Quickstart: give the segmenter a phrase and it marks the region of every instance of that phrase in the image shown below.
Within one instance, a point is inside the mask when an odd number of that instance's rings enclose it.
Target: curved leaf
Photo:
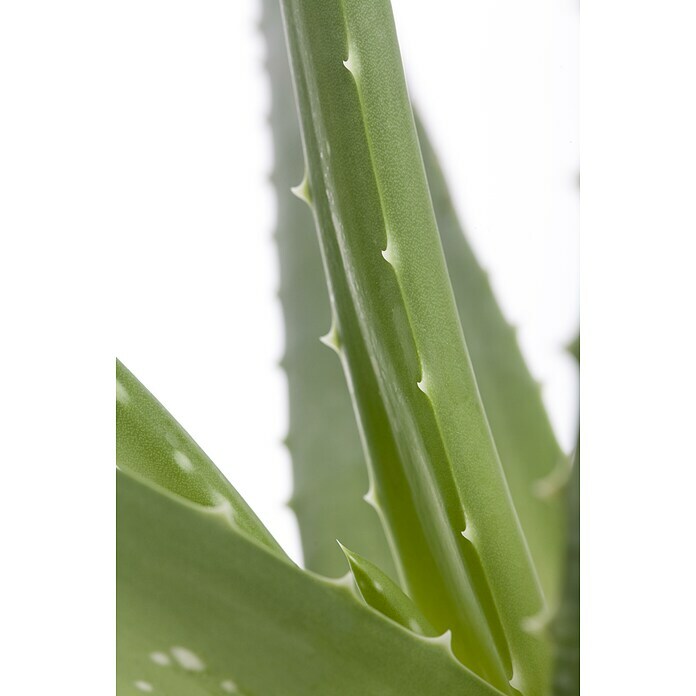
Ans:
[[[498,693],[460,665],[442,645],[411,633],[369,609],[349,588],[299,569],[270,543],[260,522],[249,519],[249,508],[204,456],[173,419],[121,365],[119,369],[117,440],[119,467],[117,474],[117,543],[118,695],[163,694],[170,696],[223,696],[230,693],[251,696],[371,696],[420,696],[461,693],[470,696],[494,696]],[[194,465],[181,471],[180,462],[170,455],[172,438]],[[182,482],[182,473],[195,481]]]
[[[117,429],[116,456],[118,469],[139,476],[162,488],[197,504],[215,508],[228,516],[237,529],[286,559],[285,553],[243,499],[190,436],[121,362],[117,360],[116,425]]]

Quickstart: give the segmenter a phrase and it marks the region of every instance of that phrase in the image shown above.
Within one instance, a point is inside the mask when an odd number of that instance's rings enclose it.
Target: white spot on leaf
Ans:
[[[173,455],[176,463],[181,469],[187,472],[190,472],[194,470],[194,466],[189,457],[184,453],[179,450],[175,450]]]
[[[130,401],[130,396],[127,390],[120,381],[116,380],[116,397],[117,401],[126,406]]]
[[[134,684],[137,689],[141,691],[150,693],[154,691],[154,687],[148,682],[141,680],[137,680]]]
[[[192,651],[184,647],[178,646],[173,646],[170,651],[177,663],[184,669],[188,671],[201,672],[205,670],[205,665],[201,659]]]
[[[168,655],[162,652],[154,652],[150,654],[150,659],[156,664],[162,666],[167,666],[171,664],[171,660]]]

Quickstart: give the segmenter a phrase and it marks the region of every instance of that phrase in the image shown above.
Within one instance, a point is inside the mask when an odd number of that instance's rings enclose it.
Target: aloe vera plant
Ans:
[[[291,503],[300,525],[306,568],[297,567],[205,454],[125,367],[117,364],[119,693],[197,694],[517,694],[541,696],[579,693],[577,505],[579,469],[557,444],[536,385],[457,220],[437,158],[409,102],[389,1],[264,0],[262,28],[267,44],[272,106],[282,303],[287,335],[283,364],[288,377],[290,407],[289,445],[295,480]]]

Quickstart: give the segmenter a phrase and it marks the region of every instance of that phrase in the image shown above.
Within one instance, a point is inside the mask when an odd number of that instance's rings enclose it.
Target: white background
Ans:
[[[0,402],[6,479],[2,491],[5,580],[3,609],[17,652],[4,679],[8,693],[101,693],[112,676],[113,597],[113,356],[118,355],[191,432],[295,557],[300,553],[294,521],[282,505],[291,491],[288,458],[279,442],[286,428],[285,381],[276,364],[283,350],[273,241],[274,202],[266,180],[273,159],[264,119],[270,94],[262,72],[263,45],[255,29],[259,14],[256,2],[27,2],[4,3],[0,12],[0,199],[3,392]],[[583,142],[583,671],[586,694],[689,692],[695,576],[691,567],[693,490],[693,283],[694,188],[693,13],[668,0],[652,15],[630,3],[588,3],[583,16],[582,128]],[[394,9],[411,90],[444,162],[460,212],[538,379],[563,445],[572,443],[576,396],[573,366],[561,350],[578,325],[577,136],[577,4],[571,0],[463,2],[394,0]]]

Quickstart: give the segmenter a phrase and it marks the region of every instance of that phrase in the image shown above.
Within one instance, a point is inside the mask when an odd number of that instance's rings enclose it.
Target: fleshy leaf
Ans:
[[[264,0],[261,26],[267,49],[267,65],[271,86],[271,109],[270,114],[275,158],[272,178],[277,202],[277,222],[276,239],[279,255],[280,285],[279,295],[284,315],[286,343],[282,365],[287,376],[289,403],[289,430],[286,442],[292,458],[294,490],[290,504],[298,519],[305,567],[326,576],[338,578],[345,570],[345,561],[334,540],[338,537],[373,560],[394,578],[396,573],[389,548],[377,514],[363,499],[368,487],[368,476],[353,409],[340,364],[329,348],[334,348],[336,336],[330,332],[331,314],[319,247],[310,210],[311,194],[304,169],[301,141],[278,0]]]
[[[173,696],[304,696],[332,694],[339,696],[418,696],[462,693],[471,696],[494,696],[497,692],[459,664],[442,646],[411,633],[373,611],[346,587],[299,569],[267,540],[270,535],[257,520],[251,525],[247,506],[215,469],[158,403],[121,366],[118,385],[120,416],[116,427],[120,466],[117,472],[117,668],[119,696],[142,696],[143,692]],[[195,467],[182,471],[195,480],[182,482],[180,462],[164,454],[169,451],[172,432],[177,436],[177,450],[185,453]],[[135,432],[141,414],[144,427]],[[214,493],[224,496],[224,505]]]
[[[554,659],[553,692],[554,696],[579,696],[580,692],[580,439],[578,426],[578,438],[573,460],[573,467],[565,490],[566,512],[566,547],[562,597],[560,605],[551,625],[551,631],[554,642]],[[580,363],[580,335],[569,347],[569,351]]]
[[[415,604],[388,576],[375,565],[365,558],[351,551],[338,542],[349,563],[352,575],[361,594],[366,603],[392,620],[414,632],[426,636],[434,637],[439,635]]]
[[[567,541],[563,581],[563,590],[560,605],[551,625],[551,632],[554,642],[554,659],[553,692],[554,696],[579,696],[580,692],[580,549],[579,526],[580,456],[579,440],[575,453],[571,475],[565,490],[567,505]]]
[[[161,488],[199,505],[211,507],[226,515],[241,532],[285,558],[285,553],[244,500],[190,436],[121,362],[117,360],[117,381],[116,422],[117,430],[116,457],[118,469],[142,477]]]
[[[369,498],[380,511],[399,558],[406,590],[438,632],[452,629],[454,653],[485,678],[507,693],[542,694],[550,683],[548,641],[526,630],[526,620],[545,610],[543,594],[516,515],[482,405],[464,340],[443,256],[402,71],[390,7],[387,2],[284,0],[283,8],[300,111],[308,176],[332,304],[333,322],[340,340],[339,355],[346,371],[364,439],[372,480]]]
[[[555,488],[545,495],[544,482],[563,474],[567,458],[558,445],[543,403],[538,383],[531,376],[521,353],[514,329],[508,324],[497,303],[487,274],[483,271],[467,241],[456,213],[440,166],[423,126],[416,120],[424,163],[458,312],[487,417],[516,509],[549,605],[555,607],[558,601],[564,542],[563,521],[564,499]]]

